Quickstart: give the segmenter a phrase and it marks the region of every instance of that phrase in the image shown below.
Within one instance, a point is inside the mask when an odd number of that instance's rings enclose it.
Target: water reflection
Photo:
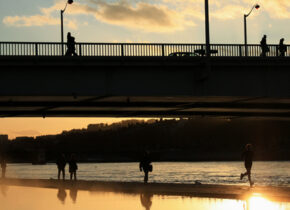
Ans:
[[[263,195],[253,195],[249,197],[244,204],[244,210],[260,210],[258,209],[267,210],[282,210],[286,209],[284,204],[282,203],[276,203],[271,201],[261,196]],[[288,207],[287,209],[289,209]]]
[[[62,202],[60,203],[65,204],[65,199],[66,201],[67,194],[64,187],[61,185],[60,185],[58,189],[57,196],[57,198]]]
[[[73,186],[70,190],[70,196],[74,204],[75,202],[76,204],[78,190],[77,187]]]
[[[140,200],[142,205],[146,210],[150,210],[152,204],[152,200],[153,194],[149,193],[144,193],[140,194]]]
[[[201,210],[290,210],[290,206],[289,203],[281,203],[273,202],[260,195],[252,195],[246,200],[222,199],[206,198],[202,198],[182,196],[162,196],[149,193],[134,194],[130,193],[94,191],[86,191],[78,190],[77,186],[66,188],[67,190],[61,185],[56,189],[21,187],[9,186],[9,193],[6,193],[8,188],[4,185],[0,185],[1,189],[0,198],[0,210],[4,209],[43,210],[84,210],[82,209],[91,210],[98,209],[105,210],[109,209],[120,210],[194,210],[192,209]],[[17,198],[17,202],[15,202],[15,198]]]
[[[5,197],[6,197],[8,190],[8,186],[6,185],[0,185],[1,187],[1,194]]]

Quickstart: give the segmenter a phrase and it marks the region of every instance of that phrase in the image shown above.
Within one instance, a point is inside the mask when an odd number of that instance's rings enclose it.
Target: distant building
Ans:
[[[5,153],[6,147],[8,143],[9,139],[8,140],[8,135],[5,134],[3,135],[4,134],[0,135],[0,156],[2,156],[4,152],[5,155]]]
[[[0,143],[3,142],[10,140],[8,139],[8,135],[4,134],[1,134],[0,137]]]
[[[90,131],[95,131],[102,130],[107,127],[107,124],[102,123],[100,124],[90,124],[87,126],[87,130]]]
[[[34,141],[34,137],[29,137],[23,136],[21,137],[17,137],[16,136],[15,141]]]

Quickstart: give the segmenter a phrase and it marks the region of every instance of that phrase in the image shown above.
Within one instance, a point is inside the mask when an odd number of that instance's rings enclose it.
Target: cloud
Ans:
[[[4,17],[3,22],[4,24],[8,26],[21,27],[43,26],[59,25],[60,23],[60,19],[52,16],[52,10],[50,11],[45,9],[41,9],[41,14],[29,16],[8,16]],[[76,21],[72,20],[64,20],[64,24],[68,27],[72,29],[76,29],[77,27]],[[59,6],[59,4],[56,5]],[[53,9],[56,10],[56,8]],[[57,10],[60,11],[60,10],[61,9]]]
[[[92,0],[86,3],[76,3],[69,5],[69,9],[65,12],[69,15],[91,15],[97,20],[106,23],[132,29],[139,29],[150,32],[167,32],[181,30],[188,26],[193,26],[195,25],[193,21],[186,18],[186,16],[173,9],[169,9],[166,5],[145,3],[145,2],[130,3],[124,0],[113,2],[107,2],[99,0]],[[54,18],[53,14],[60,10],[63,6],[63,2],[56,2],[54,5],[48,8],[41,8],[41,14],[32,16],[8,16],[3,19],[3,23],[10,26],[25,26],[27,27],[32,26],[55,25],[59,25],[59,18]],[[76,22],[67,20],[66,25],[72,28],[76,28]]]
[[[86,12],[91,12],[97,20],[107,23],[121,26],[129,28],[141,29],[147,31],[161,32],[165,32],[179,30],[184,29],[185,26],[190,25],[194,25],[193,21],[187,21],[184,16],[185,15],[180,14],[175,11],[170,9],[165,6],[159,5],[154,5],[146,3],[140,2],[134,6],[130,5],[126,2],[111,3],[101,2],[95,2],[99,8],[95,9],[91,8]]]
[[[261,10],[267,12],[271,18],[278,19],[290,19],[290,1],[288,0],[261,0],[257,3],[261,5]],[[252,5],[254,1],[250,0],[242,0],[246,3],[250,5]]]
[[[227,5],[213,12],[212,17],[223,20],[229,20],[242,17],[244,8],[242,6],[238,5]]]
[[[66,14],[71,18],[77,15],[81,15],[92,16],[98,21],[109,24],[126,28],[151,32],[172,32],[185,29],[189,27],[196,26],[196,22],[204,19],[204,0],[161,0],[157,1],[147,0],[114,0],[110,1],[100,0],[84,0],[81,2],[75,2],[67,7]],[[3,23],[10,26],[23,26],[28,27],[32,26],[59,25],[59,11],[64,7],[64,1],[56,0],[54,4],[50,7],[40,9],[40,14],[29,16],[8,16],[3,19]],[[250,9],[248,5],[253,5],[253,0],[225,0],[221,1],[210,1],[210,17],[222,20],[230,20],[239,18]],[[269,14],[271,18],[282,19],[290,19],[290,0],[258,0],[261,5],[261,9]],[[75,30],[78,25],[85,25],[82,23],[77,24],[76,20],[66,18],[65,21],[66,26]]]

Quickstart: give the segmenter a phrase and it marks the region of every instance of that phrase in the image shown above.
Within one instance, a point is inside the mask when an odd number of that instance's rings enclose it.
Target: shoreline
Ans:
[[[158,160],[153,162],[154,163],[190,163],[209,162],[245,162],[242,160]],[[89,164],[108,163],[138,163],[141,161],[137,160],[127,161],[119,160],[115,160],[117,161],[78,161],[78,165],[79,163],[84,164]],[[40,164],[36,163],[37,164],[30,162],[19,162],[15,161],[17,162],[7,162],[7,164],[21,164],[38,165],[47,165],[56,164],[55,161],[49,161],[42,164],[41,162]],[[290,162],[290,158],[289,160],[256,160],[253,162]]]
[[[5,179],[0,179],[0,185],[17,186],[47,188],[60,189],[58,188],[69,189],[88,191],[110,192],[135,194],[146,193],[156,195],[181,196],[228,199],[246,200],[252,196],[258,196],[260,195],[272,201],[279,202],[290,202],[290,187],[266,186],[256,186],[252,188],[242,185],[221,185],[199,184],[179,184],[157,183],[151,183],[145,184],[141,182],[117,182],[95,181],[88,181],[84,180],[72,181],[67,180],[65,181],[53,179],[20,179],[9,178]]]

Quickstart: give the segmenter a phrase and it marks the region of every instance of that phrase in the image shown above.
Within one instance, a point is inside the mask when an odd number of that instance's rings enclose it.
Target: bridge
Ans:
[[[244,117],[290,118],[290,50],[289,46],[285,57],[279,57],[278,45],[269,45],[270,51],[266,57],[260,57],[261,50],[259,45],[248,45],[248,56],[245,56],[245,46],[237,44],[211,44],[212,54],[210,58],[204,56],[205,44],[183,44],[119,43],[76,43],[76,50],[78,56],[62,56],[62,48],[67,49],[60,43],[4,42],[0,42],[0,69],[1,74],[0,93],[0,117],[69,117],[73,116],[94,117],[182,117],[205,116]]]

